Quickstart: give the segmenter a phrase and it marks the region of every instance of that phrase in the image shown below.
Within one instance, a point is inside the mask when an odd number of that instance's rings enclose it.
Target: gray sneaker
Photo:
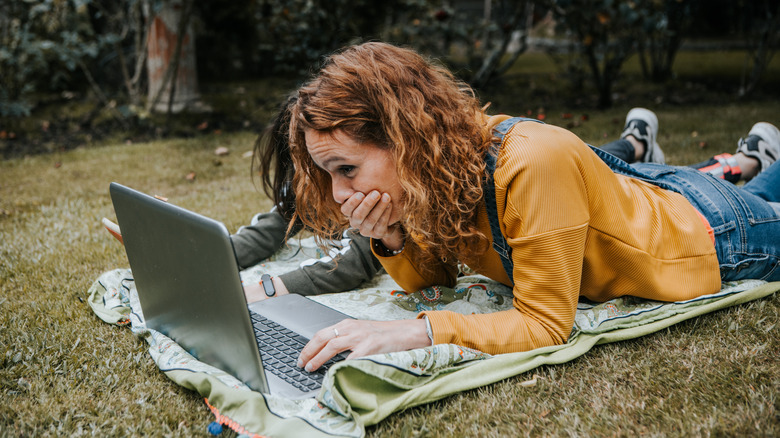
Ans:
[[[756,159],[761,163],[761,171],[765,170],[776,161],[780,158],[780,130],[772,124],[765,122],[759,122],[752,127],[747,137],[742,138],[738,141],[737,152]]]
[[[664,164],[665,160],[664,154],[660,147],[656,142],[659,126],[658,119],[654,112],[644,108],[632,108],[627,115],[624,130],[620,138],[624,138],[629,135],[644,143],[646,147],[643,156],[637,161],[644,162],[650,162]]]

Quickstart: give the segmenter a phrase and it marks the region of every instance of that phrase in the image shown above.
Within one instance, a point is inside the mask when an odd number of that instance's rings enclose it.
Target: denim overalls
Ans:
[[[714,231],[716,251],[720,267],[722,281],[730,281],[743,279],[780,280],[780,162],[774,164],[741,188],[696,169],[649,163],[641,163],[630,165],[606,152],[590,146],[594,153],[616,173],[639,179],[668,190],[682,194],[707,220]],[[493,174],[495,170],[497,152],[507,132],[518,122],[538,120],[517,117],[508,119],[496,126],[493,131],[496,140],[485,157],[487,175],[483,187],[493,241],[493,246],[500,256],[505,270],[513,281],[511,250],[501,232],[498,221]]]

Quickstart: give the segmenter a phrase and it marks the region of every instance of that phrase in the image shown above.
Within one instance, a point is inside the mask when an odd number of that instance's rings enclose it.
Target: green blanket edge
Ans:
[[[343,390],[338,397],[340,408],[345,409],[362,427],[376,424],[393,413],[400,410],[432,402],[460,392],[477,388],[529,371],[540,366],[565,363],[581,356],[597,345],[638,338],[658,331],[694,317],[769,296],[780,290],[780,281],[762,285],[688,310],[644,325],[594,334],[581,333],[565,344],[516,353],[497,355],[488,359],[475,361],[469,366],[461,368],[454,372],[442,374],[417,387],[411,388],[404,386],[393,387],[384,381],[375,386],[371,385],[370,377],[379,374],[375,368],[382,366],[369,361],[350,361],[342,364],[334,376],[336,388]],[[360,380],[360,385],[351,384],[350,379]],[[376,391],[379,386],[384,391]]]

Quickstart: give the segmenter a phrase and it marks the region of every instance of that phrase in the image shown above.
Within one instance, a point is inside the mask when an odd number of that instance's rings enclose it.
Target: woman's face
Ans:
[[[334,200],[340,205],[360,192],[367,197],[375,191],[380,195],[387,193],[390,197],[392,208],[389,222],[391,225],[399,221],[402,215],[402,190],[398,179],[395,161],[389,149],[383,149],[372,143],[359,143],[340,130],[327,133],[309,129],[305,131],[305,139],[308,152],[316,164],[330,175]]]

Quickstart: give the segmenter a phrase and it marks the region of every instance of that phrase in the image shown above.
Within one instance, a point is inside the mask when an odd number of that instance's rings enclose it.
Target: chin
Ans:
[[[393,217],[390,223],[390,226],[395,226],[397,225],[403,227],[403,223],[402,218],[400,212],[399,214]]]

